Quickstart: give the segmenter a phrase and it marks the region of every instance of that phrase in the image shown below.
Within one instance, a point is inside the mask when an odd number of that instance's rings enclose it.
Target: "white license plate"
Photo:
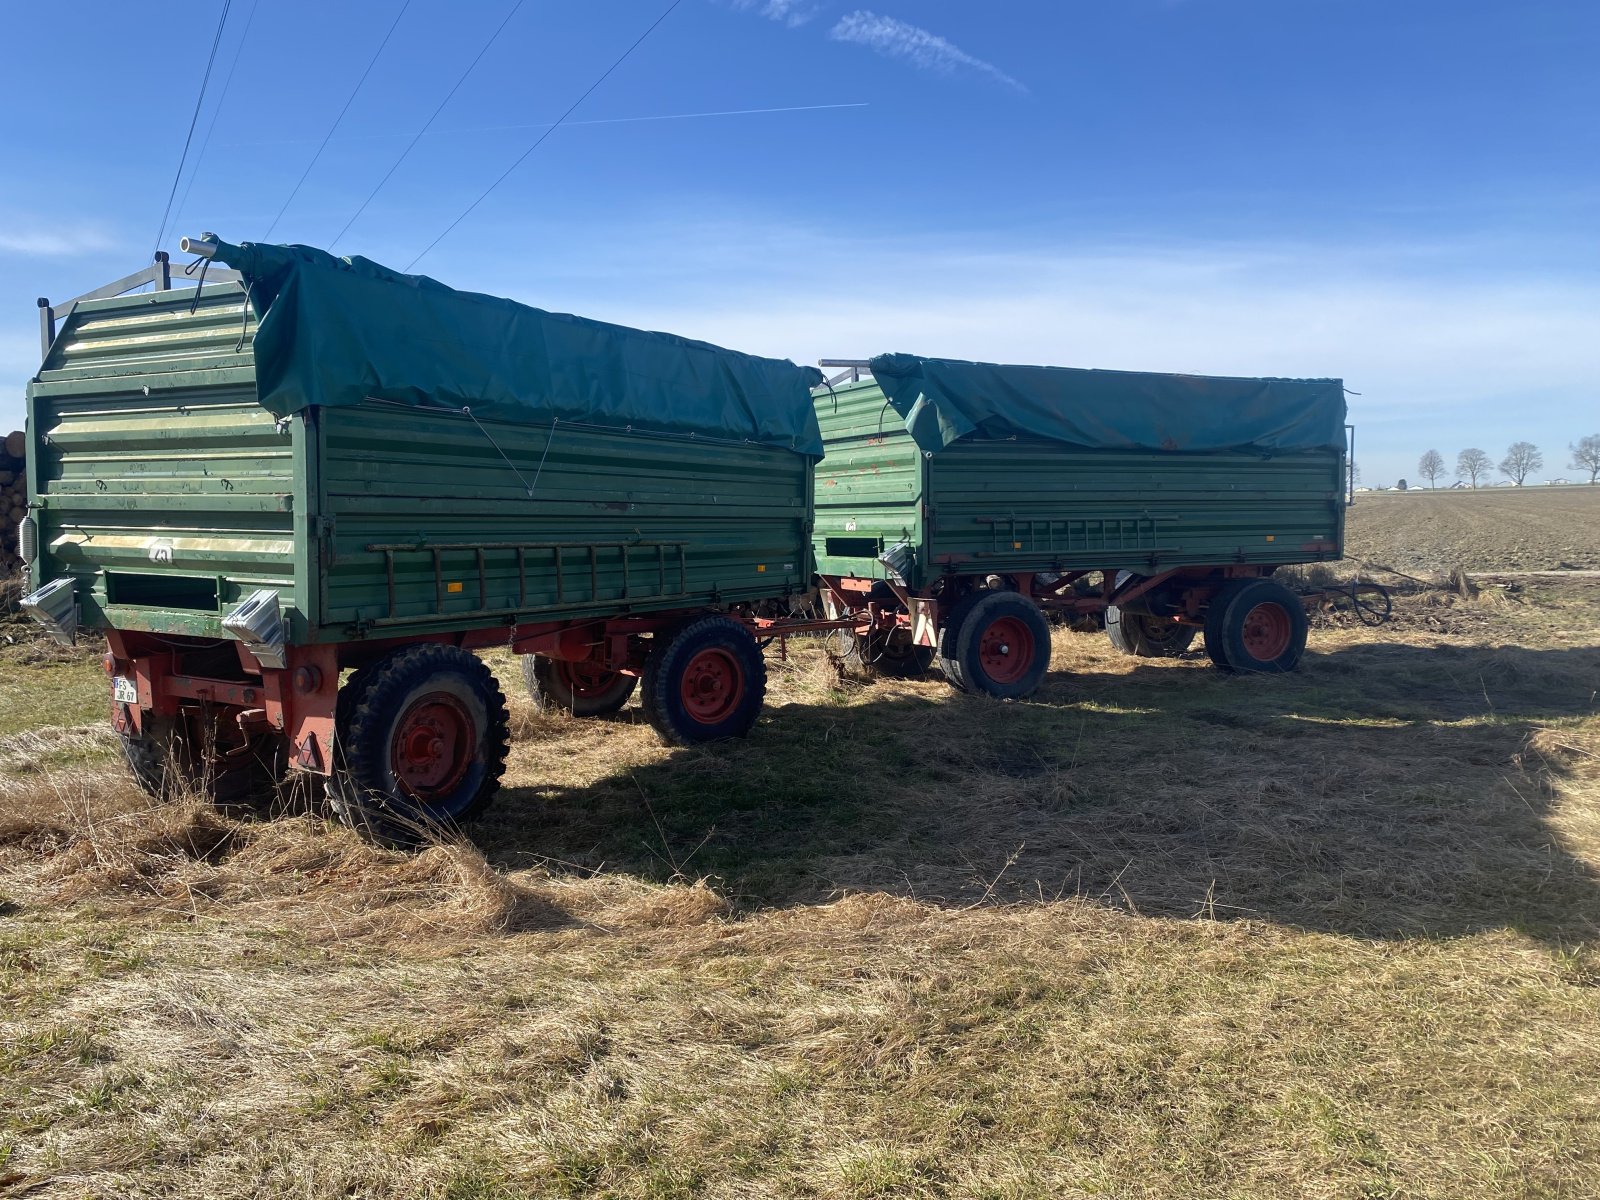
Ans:
[[[139,702],[137,685],[135,681],[126,677],[116,676],[113,680],[113,697],[115,702],[131,704],[137,706]]]

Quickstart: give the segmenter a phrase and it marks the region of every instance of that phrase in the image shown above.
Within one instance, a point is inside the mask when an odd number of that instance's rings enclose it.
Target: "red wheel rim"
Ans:
[[[680,685],[681,700],[688,715],[698,723],[710,725],[723,721],[735,711],[744,696],[744,673],[736,657],[725,649],[713,647],[702,650],[690,659],[683,672]]]
[[[589,662],[578,663],[558,660],[558,673],[575,699],[596,699],[604,697],[616,683],[620,673]]]
[[[415,799],[426,801],[447,794],[459,784],[471,766],[476,748],[476,728],[471,714],[459,699],[447,693],[433,693],[420,698],[407,708],[396,725],[391,744],[391,769],[400,788]]]
[[[993,621],[982,634],[979,645],[979,661],[987,677],[997,684],[1015,683],[1026,675],[1033,664],[1035,652],[1034,635],[1025,622],[1016,617],[1002,616]]]
[[[1292,637],[1292,625],[1289,614],[1281,605],[1271,602],[1264,602],[1257,605],[1246,614],[1241,628],[1241,640],[1246,651],[1257,661],[1270,662],[1280,657],[1288,650]]]

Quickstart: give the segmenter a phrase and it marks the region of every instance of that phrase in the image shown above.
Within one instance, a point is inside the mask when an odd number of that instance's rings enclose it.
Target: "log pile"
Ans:
[[[27,512],[27,485],[25,469],[26,438],[22,432],[16,431],[6,436],[0,448],[0,578],[9,577],[20,565],[17,541],[19,523]]]

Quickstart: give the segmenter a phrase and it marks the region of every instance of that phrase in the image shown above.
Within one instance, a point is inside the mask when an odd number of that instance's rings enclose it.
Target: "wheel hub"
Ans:
[[[715,724],[727,718],[740,703],[744,692],[743,672],[734,656],[720,648],[708,648],[695,655],[686,666],[681,679],[680,694],[684,708],[693,719],[703,724]]]
[[[559,661],[558,670],[574,697],[585,699],[594,699],[604,696],[616,682],[619,672],[607,669],[592,662],[579,662]]]
[[[1278,603],[1264,602],[1257,605],[1246,614],[1241,627],[1241,640],[1246,650],[1257,661],[1270,662],[1280,657],[1288,650],[1292,637],[1292,623],[1289,615]]]
[[[396,724],[391,744],[391,769],[400,788],[415,799],[424,800],[449,793],[464,777],[470,767],[477,739],[472,717],[460,700],[446,693],[434,693],[420,698],[407,709]]]
[[[1032,633],[1020,619],[1004,615],[995,620],[982,634],[979,644],[979,660],[987,676],[996,683],[1005,684],[1013,683],[1025,676],[1032,665],[1034,654],[1034,639]]]

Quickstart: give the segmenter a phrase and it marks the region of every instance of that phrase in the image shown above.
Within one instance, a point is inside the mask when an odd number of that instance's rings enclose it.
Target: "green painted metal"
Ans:
[[[814,392],[827,455],[817,467],[815,550],[820,573],[871,578],[888,577],[877,555],[902,540],[915,552],[912,586],[922,588],[943,572],[1002,573],[1114,568],[1148,574],[1186,566],[1299,563],[1340,558],[1343,544],[1343,455],[1314,451],[1272,456],[1227,452],[1082,450],[1051,441],[961,439],[935,455],[919,450],[873,380]]]
[[[500,625],[754,601],[804,590],[810,579],[810,461],[791,450],[704,438],[644,435],[562,422],[540,427],[378,402],[276,417],[258,404],[242,287],[192,289],[85,302],[71,313],[29,392],[30,468],[38,465],[30,496],[40,523],[41,554],[33,579],[75,576],[84,625],[222,637],[222,615],[259,586],[278,589],[295,643],[432,633]]]

